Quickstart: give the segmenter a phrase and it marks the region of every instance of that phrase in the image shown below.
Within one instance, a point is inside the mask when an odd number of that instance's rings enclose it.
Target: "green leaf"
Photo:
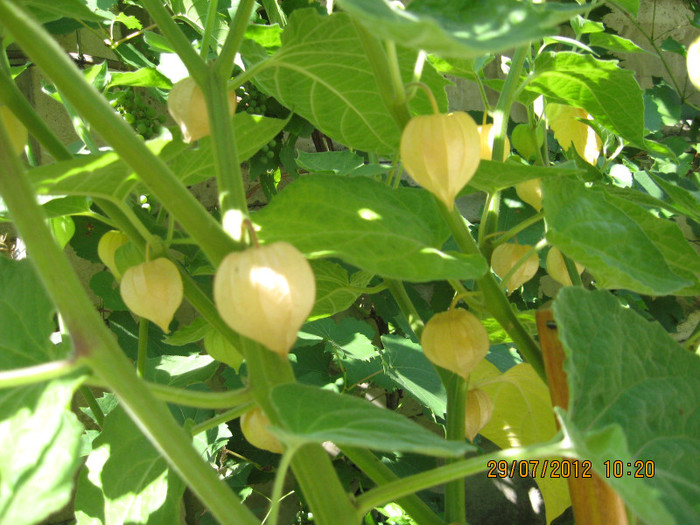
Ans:
[[[273,96],[282,104],[309,121],[325,134],[351,148],[391,155],[398,150],[401,131],[386,107],[377,89],[376,81],[352,20],[345,12],[322,17],[315,9],[300,9],[293,12],[282,35],[282,48],[269,58],[264,49],[249,40],[244,42],[241,52],[247,61],[267,59],[266,66],[255,77],[256,82],[263,91]],[[430,87],[443,111],[448,107],[444,88],[448,82],[427,65],[423,72],[422,81]],[[399,50],[399,61],[403,82],[411,82],[416,59],[416,52]],[[432,113],[426,94],[418,93],[411,103],[414,110],[420,113]]]
[[[650,175],[656,184],[667,194],[674,206],[684,214],[688,216],[697,222],[700,222],[700,198],[687,190],[652,173]]]
[[[363,158],[349,150],[342,151],[333,151],[317,153],[310,153],[299,151],[296,160],[299,167],[313,173],[325,173],[337,175],[351,175],[357,170],[365,165]]]
[[[328,342],[327,351],[333,353],[337,352],[343,357],[350,357],[354,359],[367,360],[377,356],[377,352],[371,342],[375,332],[370,325],[357,319],[347,318],[337,323],[332,318],[324,318],[304,325],[299,337],[308,341],[320,342],[322,340]]]
[[[425,356],[420,345],[402,337],[394,335],[382,335],[382,342],[385,348],[381,355],[385,365],[386,374],[396,386],[403,389],[422,404],[428,408],[438,417],[443,418],[446,411],[446,393],[442,382],[433,365]]]
[[[58,2],[54,0],[21,0],[20,3],[31,12],[34,17],[41,23],[51,22],[63,18],[72,18],[80,20],[87,20],[95,22],[99,22],[104,19],[93,12],[86,6],[84,1],[78,0],[62,0]]]
[[[203,339],[209,331],[211,325],[202,317],[197,317],[189,324],[178,328],[175,332],[164,337],[164,342],[170,345],[179,346],[192,343],[195,343]]]
[[[161,357],[147,360],[145,376],[148,380],[161,384],[176,387],[185,387],[192,384],[205,381],[211,377],[218,367],[218,362],[208,355],[195,354],[186,356],[170,356],[166,355]]]
[[[641,90],[634,77],[634,71],[619,69],[617,61],[608,61],[598,60],[591,56],[570,52],[548,52],[542,54],[536,59],[534,76],[528,85],[528,89],[544,95],[551,101],[585,109],[590,114],[602,125],[615,131],[621,136],[638,147],[643,147],[644,127],[644,107]]]
[[[349,277],[347,271],[339,264],[324,260],[315,260],[310,262],[316,281],[316,301],[309,317],[312,321],[319,318],[329,316],[348,309],[362,293],[361,289],[367,286],[373,276],[367,272],[361,271],[355,272]]]
[[[662,50],[674,53],[686,58],[686,48],[680,43],[672,37],[667,37],[662,43],[660,47]]]
[[[647,51],[640,47],[630,40],[613,34],[602,32],[599,32],[590,34],[589,41],[590,45],[604,48],[615,52],[642,53],[648,53]]]
[[[122,408],[118,407],[106,416],[102,433],[93,442],[93,448],[79,477],[75,503],[75,517],[79,525],[90,525],[140,523],[146,524],[179,523],[181,500],[185,487],[181,479],[169,469],[165,460],[134,424]]]
[[[70,216],[60,216],[49,219],[48,222],[54,238],[61,248],[63,249],[73,236],[75,232],[75,224],[73,220]]]
[[[635,16],[638,14],[639,6],[639,0],[617,0],[618,4],[619,4],[624,8],[629,11]]]
[[[433,199],[429,193],[417,188],[392,188],[371,179],[315,175],[309,175],[294,181],[267,206],[252,217],[260,227],[259,237],[266,242],[286,240],[311,257],[336,257],[373,274],[410,281],[421,282],[451,278],[467,279],[480,277],[488,268],[482,256],[446,253],[439,250],[450,235]]]
[[[669,126],[677,124],[681,117],[681,102],[680,98],[674,89],[664,81],[660,81],[652,88],[645,90],[644,94],[645,118],[645,127],[651,131],[658,131],[664,126]]]
[[[458,457],[475,448],[464,442],[444,440],[410,420],[390,410],[377,407],[368,401],[348,395],[340,395],[330,391],[299,384],[285,384],[274,387],[271,393],[272,402],[286,428],[270,427],[271,431],[281,439],[291,442],[318,442],[332,441],[338,446],[354,446],[389,452],[408,452],[441,457]]]
[[[107,89],[116,86],[127,86],[150,87],[164,89],[168,89],[172,88],[172,82],[164,75],[154,68],[143,68],[132,72],[112,72],[110,80],[106,87]]]
[[[623,308],[610,293],[603,291],[590,292],[578,287],[568,287],[561,290],[554,302],[554,314],[566,355],[564,366],[569,385],[570,401],[567,413],[563,415],[565,426],[578,454],[592,461],[592,466],[623,498],[628,506],[646,523],[683,524],[700,523],[700,419],[697,414],[700,403],[700,358],[678,345],[657,323],[650,323],[631,309]],[[631,476],[607,476],[603,464],[606,460],[623,462],[624,471],[634,471],[634,461],[654,461],[655,474],[652,478],[635,479]]]
[[[405,46],[447,57],[469,58],[510,49],[551,34],[559,24],[585,9],[579,6],[563,5],[548,2],[537,5],[530,2],[515,2],[511,0],[491,0],[487,2],[475,2],[471,0],[453,0],[446,2],[439,0],[415,0],[406,8],[397,3],[383,0],[337,0],[340,5],[374,34],[400,43]]]
[[[76,379],[63,378],[49,383],[10,389],[0,390],[0,493],[0,522],[15,525],[31,525],[41,522],[53,512],[59,510],[70,501],[75,475],[80,465],[80,438],[83,428],[74,414],[67,409],[77,386]]]
[[[59,357],[54,346],[50,343],[49,336],[56,329],[53,319],[55,309],[36,273],[28,260],[15,261],[0,256],[0,370],[5,370],[36,365],[50,361]]]
[[[631,217],[601,192],[591,188],[587,188],[581,183],[563,178],[543,180],[543,205],[548,225],[547,239],[567,255],[586,267],[595,277],[598,286],[606,288],[623,288],[649,295],[659,295],[670,294],[694,283],[674,273],[656,243],[666,246],[671,254],[673,240],[661,238],[658,232],[666,229],[658,222],[664,220],[651,217],[641,223],[639,217]]]
[[[175,18],[181,19],[187,22],[188,26],[196,30],[200,35],[204,33],[204,28],[206,24],[210,1],[208,0],[168,0]],[[228,25],[223,13],[216,12],[215,19],[213,24],[212,37],[217,45],[217,51],[222,46],[228,30]]]
[[[240,163],[246,161],[283,130],[288,120],[279,119],[249,114],[245,112],[237,112],[232,119],[235,130],[235,139]],[[211,139],[207,137],[198,141],[197,146],[186,150],[172,159],[170,166],[177,177],[187,185],[195,184],[212,178],[215,172],[214,155],[212,149]]]
[[[504,189],[525,181],[536,178],[582,175],[585,171],[567,167],[552,167],[532,166],[524,164],[507,163],[485,160],[481,160],[476,173],[460,195],[477,191],[491,192]]]

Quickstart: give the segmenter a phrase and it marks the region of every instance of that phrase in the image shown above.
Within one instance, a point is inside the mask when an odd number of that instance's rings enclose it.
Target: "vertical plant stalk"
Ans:
[[[526,330],[513,311],[507,298],[491,273],[488,273],[476,281],[479,289],[482,293],[486,308],[509,335],[516,345],[519,351],[543,380],[547,382],[541,351],[538,345]],[[461,251],[468,254],[481,254],[480,250],[468,229],[463,218],[455,206],[451,213],[441,202],[437,202],[438,206],[456,241]]]
[[[178,55],[185,65],[191,77],[201,86],[205,81],[207,71],[207,67],[203,58],[198,55],[185,35],[175,22],[172,16],[163,5],[160,0],[143,0],[142,2],[151,17]]]
[[[446,433],[446,439],[465,443],[465,422],[467,389],[468,385],[465,379],[451,372],[446,378],[443,372],[443,382],[446,387],[447,394]],[[465,478],[459,478],[446,484],[445,489],[445,513],[446,521],[451,524],[457,523],[461,525],[466,524]],[[446,464],[458,462],[460,458],[446,458]]]
[[[328,455],[319,444],[308,444],[298,448],[292,459],[292,468],[313,513],[315,522],[321,525],[355,525],[359,520],[356,509],[337,476]],[[268,350],[263,345],[244,337],[240,337],[240,344],[246,359],[253,397],[273,425],[285,428],[271,400],[270,392],[274,386],[295,381],[292,369],[288,359]]]
[[[237,245],[199,203],[159,157],[155,156],[122,118],[116,114],[109,104],[84,78],[81,73],[46,31],[21,8],[8,0],[0,0],[0,20],[27,54],[45,73],[93,127],[135,171],[153,194],[167,207],[175,218],[199,245],[212,263],[216,266],[224,256],[234,249]]]
[[[113,391],[137,425],[178,474],[192,489],[222,524],[239,525],[258,525],[257,519],[217,476],[213,469],[203,461],[192,446],[190,438],[174,420],[165,404],[154,397],[146,385],[137,378],[132,366],[92,305],[64,254],[53,239],[22,166],[11,150],[7,130],[0,124],[0,193],[12,216],[18,231],[26,245],[32,262],[63,318],[73,341],[77,359],[91,368]],[[0,13],[5,5],[3,1],[0,5]]]
[[[277,0],[262,0],[262,3],[265,10],[271,23],[278,24],[281,28],[285,27],[287,23],[287,19],[285,13],[281,8]]]
[[[255,5],[255,0],[241,0],[239,4],[231,24],[229,27],[229,32],[223,46],[220,54],[215,63],[215,67],[219,76],[225,79],[229,79],[233,73],[235,57],[243,40],[253,8]]]
[[[500,161],[503,157],[505,148],[506,132],[510,114],[510,110],[514,102],[515,96],[520,79],[520,75],[526,58],[531,48],[527,45],[520,48],[517,48],[511,61],[511,66],[494,112],[494,126],[495,131],[492,153],[492,159]],[[500,192],[498,191],[489,194],[485,203],[480,225],[478,238],[482,253],[489,261],[492,250],[489,239],[491,234],[497,230],[500,207]]]

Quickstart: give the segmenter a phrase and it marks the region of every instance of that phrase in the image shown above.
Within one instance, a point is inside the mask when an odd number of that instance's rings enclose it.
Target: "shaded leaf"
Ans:
[[[292,442],[322,442],[331,441],[338,446],[355,446],[390,452],[410,452],[441,457],[458,457],[473,449],[470,444],[444,440],[410,420],[392,411],[378,407],[368,401],[348,395],[340,395],[327,390],[298,384],[284,384],[274,388],[271,393],[272,401],[286,429],[271,427],[271,431],[280,438]]]
[[[326,260],[314,260],[310,262],[316,281],[316,302],[308,319],[312,320],[332,315],[345,310],[350,307],[361,294],[360,289],[367,286],[373,276],[367,272],[361,271],[356,272],[349,276],[347,270],[340,265]]]

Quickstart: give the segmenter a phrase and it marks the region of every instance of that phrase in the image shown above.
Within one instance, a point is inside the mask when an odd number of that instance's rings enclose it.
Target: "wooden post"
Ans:
[[[608,486],[602,478],[593,471],[592,478],[569,477],[568,481],[573,510],[576,524],[584,525],[628,525],[626,510],[624,503],[614,490]],[[556,323],[551,309],[537,311],[536,316],[538,332],[548,381],[552,405],[568,409],[569,404],[569,393],[566,375],[563,369],[565,354],[558,336]]]

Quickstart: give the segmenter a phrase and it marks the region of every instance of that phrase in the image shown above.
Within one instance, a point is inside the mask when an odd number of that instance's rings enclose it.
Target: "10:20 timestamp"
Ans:
[[[603,462],[605,469],[605,474],[606,478],[614,477],[615,478],[629,477],[640,478],[653,478],[655,474],[655,462],[652,460],[638,460],[633,462],[624,462],[620,460],[615,460],[613,461],[607,460]]]

